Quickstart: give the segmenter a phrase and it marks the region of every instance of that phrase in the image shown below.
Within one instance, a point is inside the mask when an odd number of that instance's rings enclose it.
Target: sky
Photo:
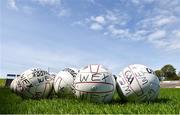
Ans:
[[[155,70],[162,68],[165,64],[172,64],[178,73],[180,70],[180,0],[1,0],[0,3],[0,75],[4,76],[8,73],[14,73],[19,74],[29,68],[36,67],[45,69],[49,68],[51,72],[58,72],[66,67],[81,68],[89,64],[102,64],[115,74],[118,74],[122,69],[131,64],[143,64]]]

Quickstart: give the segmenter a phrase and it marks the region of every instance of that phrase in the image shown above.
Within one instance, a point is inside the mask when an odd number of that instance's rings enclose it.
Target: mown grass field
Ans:
[[[5,80],[0,80],[0,87],[1,87],[5,85]]]
[[[126,102],[122,102],[116,92],[116,94],[115,94],[112,102],[108,104],[98,104],[79,100],[75,98],[70,96],[66,97],[58,98],[55,96],[50,99],[33,100],[29,99],[30,100],[25,100],[13,93],[7,88],[3,88],[1,84],[0,91],[0,113],[9,113],[25,114],[29,113],[34,114],[44,114],[42,113],[51,114],[66,113],[73,114],[77,114],[81,113],[82,114],[87,113],[91,114],[94,113],[98,114],[99,113],[103,114],[107,113],[112,114],[132,114],[130,113],[138,114],[142,113],[147,114],[180,114],[180,89],[161,89],[159,98],[154,102],[148,103],[149,102],[140,103]],[[1,80],[0,82],[2,84],[3,84]]]

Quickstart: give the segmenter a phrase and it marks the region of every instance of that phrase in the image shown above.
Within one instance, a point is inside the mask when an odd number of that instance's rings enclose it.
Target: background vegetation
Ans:
[[[0,87],[4,87],[5,85],[5,80],[0,79]]]
[[[176,71],[176,70],[172,65],[168,64],[164,66],[159,70],[156,70],[155,72],[158,77],[161,78],[159,77],[164,77],[166,81],[167,80],[180,80],[180,71],[177,76]]]

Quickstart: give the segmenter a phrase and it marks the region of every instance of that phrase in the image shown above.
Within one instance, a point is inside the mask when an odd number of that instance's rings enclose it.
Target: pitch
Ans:
[[[1,114],[5,113],[12,114],[25,114],[29,113],[34,114],[53,114],[51,113],[58,114],[63,114],[67,113],[72,114],[84,114],[82,113],[90,114],[94,113],[98,114],[107,114],[105,113],[114,114],[132,114],[130,113],[137,114],[168,114],[180,114],[180,108],[179,110],[180,104],[180,89],[160,89],[160,94],[159,98],[154,101],[156,102],[147,103],[149,102],[138,103],[138,104],[130,102],[125,102],[121,101],[117,93],[114,94],[113,100],[111,103],[105,104],[93,103],[85,101],[79,100],[73,97],[59,98],[58,99],[55,95],[50,99],[33,100],[31,99],[27,100],[23,100],[21,97],[16,95],[10,91],[10,89],[1,87],[0,90],[0,112]]]

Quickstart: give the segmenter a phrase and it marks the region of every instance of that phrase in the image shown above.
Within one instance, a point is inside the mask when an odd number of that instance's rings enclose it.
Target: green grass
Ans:
[[[116,93],[112,102],[108,104],[100,104],[83,101],[76,99],[72,97],[63,97],[61,98],[53,97],[50,99],[33,100],[29,99],[30,100],[25,100],[13,93],[7,88],[2,88],[1,86],[0,91],[0,113],[12,113],[25,114],[29,113],[33,114],[34,113],[38,114],[43,113],[51,114],[52,113],[77,113],[75,114],[82,113],[80,114],[87,113],[102,113],[100,114],[110,113],[114,114],[119,113],[123,114],[126,113],[130,114],[133,113],[137,114],[140,113],[151,114],[149,113],[156,114],[160,114],[164,113],[173,114],[180,114],[180,89],[161,89],[160,93],[160,97],[154,102],[148,103],[149,102],[139,103],[128,102],[126,103],[121,101],[119,97]]]
[[[5,80],[0,79],[0,87],[4,87],[5,85]]]

